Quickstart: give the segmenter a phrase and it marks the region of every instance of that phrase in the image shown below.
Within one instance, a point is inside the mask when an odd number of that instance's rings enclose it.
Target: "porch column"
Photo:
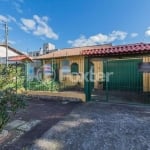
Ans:
[[[90,66],[89,59],[90,58],[86,57],[84,59],[84,90],[85,94],[86,102],[91,100],[91,95],[90,80],[90,70],[89,72]]]
[[[41,60],[42,70],[42,82],[44,79],[44,68],[43,68],[45,64],[45,61],[43,60]]]

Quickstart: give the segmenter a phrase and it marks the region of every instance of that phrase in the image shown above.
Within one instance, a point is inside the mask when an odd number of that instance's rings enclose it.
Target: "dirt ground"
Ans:
[[[92,91],[92,95],[91,95],[93,100],[100,101],[107,101],[107,98],[109,102],[119,103],[134,104],[150,104],[150,94],[148,93],[144,93],[140,91],[137,92],[133,91],[129,91],[109,90],[108,91],[102,90],[94,90],[96,91]]]
[[[43,135],[42,138],[36,140],[34,145],[29,150],[150,150],[150,106],[143,106],[127,105],[111,104],[99,102],[89,102],[78,107],[73,110],[64,120],[59,122]]]
[[[42,121],[34,127],[28,132],[25,133],[21,135],[19,135],[19,131],[15,130],[13,130],[9,132],[9,136],[0,143],[0,150],[21,150],[25,147],[27,148],[33,144],[34,140],[40,138],[43,134],[45,132],[72,111],[73,108],[78,106],[80,104],[76,102],[67,103],[63,104],[62,101],[48,100],[38,100],[32,99],[34,100],[27,101],[27,105],[26,109],[22,110],[19,110],[15,116],[12,116],[9,122],[13,122],[12,121],[17,119],[25,121],[38,120]],[[16,140],[17,141],[12,142],[18,135],[21,137]]]
[[[41,122],[31,129],[31,131],[25,133],[13,143],[6,146],[1,145],[0,150],[54,150],[104,150],[150,150],[150,106],[123,105],[119,104],[105,103],[101,102],[77,103],[78,102],[65,103],[61,101],[57,101],[49,100],[51,101],[39,100],[33,100],[28,102],[28,107],[24,110],[19,111],[10,121],[17,119],[28,121],[33,120],[31,119],[41,120]],[[16,132],[13,132],[9,139],[10,140],[16,136]],[[6,140],[5,144],[8,142]]]

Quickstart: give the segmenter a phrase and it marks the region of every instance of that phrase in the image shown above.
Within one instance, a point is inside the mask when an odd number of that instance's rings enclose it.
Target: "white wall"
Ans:
[[[0,57],[6,57],[6,47],[2,46],[0,46]],[[19,54],[14,52],[10,49],[8,47],[8,57],[14,56],[18,56]]]
[[[54,50],[55,49],[55,45],[51,43],[46,43],[44,44],[43,45],[43,50]]]

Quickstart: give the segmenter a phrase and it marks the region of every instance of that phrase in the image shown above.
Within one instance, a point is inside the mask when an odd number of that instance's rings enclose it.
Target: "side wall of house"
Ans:
[[[61,67],[62,69],[62,64],[61,62],[66,59],[69,60],[69,65],[71,70],[71,66],[73,63],[77,63],[78,64],[79,74],[75,75],[71,74],[72,73],[66,74],[64,74],[61,72],[61,68],[60,70],[60,76],[59,78],[62,83],[64,83],[64,85],[69,86],[73,86],[78,85],[82,87],[83,89],[84,85],[84,73],[83,75],[84,71],[84,57],[80,56],[76,57],[69,57],[64,59],[60,59],[61,63],[60,61],[60,69]]]
[[[103,61],[102,61],[95,59],[91,59],[91,61],[94,65],[94,87],[95,89],[99,88],[100,89],[101,87],[101,90],[103,86],[100,84],[100,81],[104,80],[103,79]]]
[[[59,72],[59,80],[61,84],[67,87],[67,86],[71,86],[80,85],[83,89],[84,85],[84,73],[83,75],[84,71],[84,57],[82,56],[75,56],[77,57],[73,57],[57,58],[53,59],[54,64],[57,64]],[[62,63],[64,60],[68,60],[69,62],[70,72],[71,70],[71,65],[72,63],[76,63],[78,64],[79,72],[79,73],[75,75],[71,74],[71,72],[66,74],[63,74],[61,68],[62,70]],[[44,64],[48,64],[52,62],[52,59],[48,59],[50,60],[45,60]]]
[[[77,57],[72,57],[60,58],[54,59],[54,63],[56,63],[58,64],[59,72],[59,81],[66,86],[69,86],[80,85],[83,89],[84,85],[84,57],[82,56],[75,56]],[[103,78],[102,74],[103,72],[103,61],[102,61],[95,59],[91,59],[91,61],[94,65],[94,88],[100,88],[104,86],[100,85],[100,82]],[[71,63],[77,63],[79,67],[79,74],[75,75],[71,74],[72,73],[64,74],[61,71],[62,65],[62,61],[64,60],[69,60],[69,65],[71,69]],[[143,91],[145,92],[149,92],[150,90],[150,73],[143,73]],[[143,57],[143,62],[150,62],[150,57]],[[51,63],[52,59],[48,60],[46,60],[45,59],[44,64],[48,64]],[[131,59],[133,59],[132,57]]]
[[[150,73],[143,73],[143,91],[145,92],[149,92],[150,90]],[[143,57],[143,62],[150,62],[150,57]]]

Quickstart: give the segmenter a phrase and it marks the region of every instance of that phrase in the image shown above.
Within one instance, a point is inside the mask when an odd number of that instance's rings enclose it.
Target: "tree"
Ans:
[[[25,106],[25,97],[23,95],[19,94],[17,94],[17,85],[18,85],[17,81],[22,82],[22,80],[20,80],[21,76],[21,70],[19,69],[17,69],[17,67],[13,65],[6,67],[2,65],[0,65],[0,132],[1,132],[3,128],[6,124],[8,121],[10,117],[10,113],[16,113],[17,109],[26,107]]]

